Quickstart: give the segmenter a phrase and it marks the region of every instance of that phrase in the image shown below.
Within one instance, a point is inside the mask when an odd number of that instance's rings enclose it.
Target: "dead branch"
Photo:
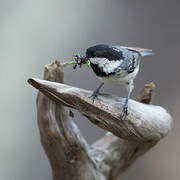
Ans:
[[[146,85],[136,100],[141,101],[139,102],[132,100],[129,101],[129,114],[123,122],[120,118],[120,116],[124,99],[119,97],[105,94],[101,94],[94,103],[90,97],[93,92],[82,89],[62,84],[64,75],[60,63],[56,61],[56,62],[45,67],[44,80],[32,78],[28,80],[29,83],[40,91],[37,100],[37,105],[38,123],[41,137],[41,141],[52,167],[53,175],[54,180],[66,179],[79,180],[101,179],[112,180],[117,180],[122,172],[128,168],[134,161],[134,160],[152,147],[169,132],[172,126],[172,119],[168,112],[162,107],[153,105],[149,105],[152,99],[153,92],[155,87],[153,83]],[[79,130],[71,118],[70,118],[66,107],[65,106],[76,109],[93,123],[100,127],[105,129],[109,132],[90,147],[81,135]]]

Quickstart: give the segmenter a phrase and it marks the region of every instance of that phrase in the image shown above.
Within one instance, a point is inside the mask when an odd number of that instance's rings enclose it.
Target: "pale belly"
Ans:
[[[122,75],[124,76],[114,75],[107,77],[97,77],[103,82],[110,82],[118,84],[126,84],[132,82],[135,78],[139,71],[139,66],[133,71],[135,72],[124,74]]]

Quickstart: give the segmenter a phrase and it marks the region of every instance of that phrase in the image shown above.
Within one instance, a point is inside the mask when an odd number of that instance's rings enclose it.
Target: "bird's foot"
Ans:
[[[94,92],[93,90],[93,94],[89,97],[93,100],[93,103],[95,99],[97,99],[100,89],[104,84],[104,82],[102,82]]]
[[[121,115],[121,120],[125,120],[125,119],[128,114],[128,106],[123,106],[123,109]]]
[[[90,97],[93,101],[94,103],[94,100],[98,98],[98,94],[99,92],[98,91],[94,91]]]

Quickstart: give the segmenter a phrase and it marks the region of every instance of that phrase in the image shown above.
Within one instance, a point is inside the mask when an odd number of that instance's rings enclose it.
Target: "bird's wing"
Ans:
[[[139,65],[139,61],[140,53],[138,51],[132,50],[129,49],[123,46],[112,46],[113,49],[118,51],[122,53],[123,58],[122,59],[123,61],[119,68],[120,69],[124,71],[129,73],[133,72],[138,65]]]

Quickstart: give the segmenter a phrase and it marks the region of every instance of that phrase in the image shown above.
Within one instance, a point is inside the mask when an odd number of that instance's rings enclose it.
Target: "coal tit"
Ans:
[[[98,87],[93,93],[92,95],[93,101],[97,96],[98,94],[100,89],[104,84],[106,82],[113,82],[124,85],[128,91],[128,95],[123,106],[123,109],[121,115],[121,119],[124,120],[128,112],[128,101],[129,99],[134,86],[133,82],[139,70],[139,66],[141,57],[144,56],[152,55],[152,50],[132,47],[118,46],[112,46],[103,44],[99,44],[88,48],[86,51],[86,56],[76,55],[75,59],[78,65],[80,65],[84,64],[88,61],[90,62],[90,66],[96,75],[102,82]],[[73,67],[76,68],[77,64]]]

